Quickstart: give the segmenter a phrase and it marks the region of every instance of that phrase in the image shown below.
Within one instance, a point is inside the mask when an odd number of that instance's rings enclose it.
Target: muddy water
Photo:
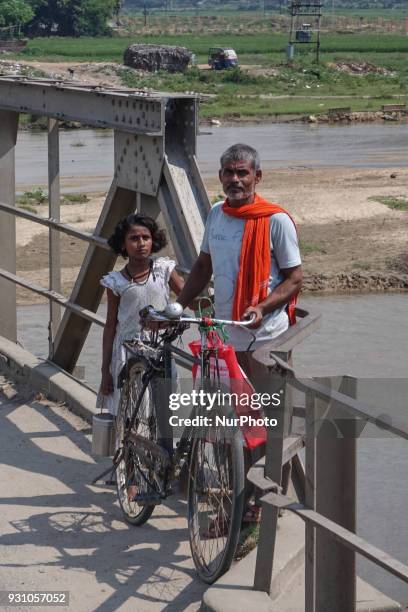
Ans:
[[[357,399],[380,406],[384,413],[398,416],[408,422],[407,398],[408,394],[408,327],[406,320],[408,297],[402,294],[382,295],[323,297],[303,299],[301,305],[307,309],[320,311],[323,315],[321,328],[295,350],[295,366],[300,376],[324,376],[345,374],[359,377]],[[403,562],[408,563],[408,523],[407,519],[408,497],[407,475],[408,455],[408,443],[387,435],[380,435],[375,427],[368,427],[358,443],[358,533]],[[26,348],[36,354],[45,356],[47,351],[47,333],[48,307],[40,305],[19,307],[19,338]],[[408,605],[408,587],[367,562],[360,562],[358,574],[397,600]],[[98,386],[101,349],[101,328],[94,325],[78,363],[86,365],[86,378],[93,387]]]
[[[337,166],[358,167],[395,167],[408,165],[408,124],[388,123],[363,125],[342,125],[272,124],[213,128],[198,137],[198,157],[201,170],[204,176],[212,176],[217,173],[220,154],[230,145],[241,141],[256,147],[260,153],[264,169],[295,167]],[[113,174],[113,133],[108,130],[74,130],[61,132],[60,145],[61,174],[65,190],[103,190],[108,188]],[[17,189],[27,189],[35,185],[47,183],[47,137],[45,132],[21,132],[18,137],[16,152]],[[84,183],[78,188],[79,180]]]

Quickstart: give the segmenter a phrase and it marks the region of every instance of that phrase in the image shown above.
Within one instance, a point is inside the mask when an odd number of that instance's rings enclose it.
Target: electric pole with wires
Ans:
[[[291,16],[288,49],[287,53],[289,59],[293,59],[295,47],[296,44],[309,44],[315,46],[316,59],[316,63],[319,63],[320,57],[320,28],[322,13],[323,0],[290,0],[289,11]]]

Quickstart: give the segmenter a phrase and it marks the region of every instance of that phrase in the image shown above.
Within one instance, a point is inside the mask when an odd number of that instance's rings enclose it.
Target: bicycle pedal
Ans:
[[[160,494],[156,493],[152,494],[153,493],[137,493],[132,500],[141,506],[150,505],[157,505],[161,504],[162,500],[162,496]]]

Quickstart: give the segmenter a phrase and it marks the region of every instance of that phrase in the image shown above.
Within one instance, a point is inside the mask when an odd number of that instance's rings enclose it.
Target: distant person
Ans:
[[[258,152],[246,144],[237,144],[225,150],[220,160],[219,177],[226,197],[225,201],[215,204],[209,213],[200,253],[178,298],[184,308],[207,286],[213,273],[214,283],[215,316],[222,319],[243,320],[255,315],[252,327],[256,336],[251,352],[246,351],[249,345],[248,332],[239,328],[230,328],[229,341],[235,348],[239,363],[249,378],[253,380],[263,374],[254,368],[253,351],[283,332],[295,321],[295,303],[302,284],[302,272],[296,227],[288,212],[276,204],[269,203],[256,193],[256,186],[263,179]],[[247,486],[246,496],[247,506],[243,518],[244,522],[258,522],[260,518],[260,508],[257,504],[249,506],[249,498],[252,492]],[[246,456],[247,469],[256,458]]]

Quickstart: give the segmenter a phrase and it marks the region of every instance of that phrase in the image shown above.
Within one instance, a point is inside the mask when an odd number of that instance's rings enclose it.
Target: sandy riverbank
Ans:
[[[407,231],[408,211],[391,209],[386,205],[370,200],[374,196],[403,196],[408,199],[408,169],[355,169],[341,168],[313,169],[301,168],[266,172],[259,190],[266,199],[278,202],[292,213],[299,226],[305,273],[305,292],[378,291],[408,289],[408,256]],[[17,219],[17,273],[46,287],[48,282],[48,246],[47,233],[42,226]],[[104,194],[94,192],[86,204],[70,204],[62,207],[62,221],[86,231],[93,231],[104,201]],[[69,236],[61,235],[63,292],[68,295],[84,256],[86,245]],[[18,288],[19,304],[41,302],[39,298],[31,292]],[[215,177],[205,180],[211,199],[220,193],[218,181]],[[86,193],[86,178],[75,186]],[[47,206],[37,206],[38,213],[46,215]]]

